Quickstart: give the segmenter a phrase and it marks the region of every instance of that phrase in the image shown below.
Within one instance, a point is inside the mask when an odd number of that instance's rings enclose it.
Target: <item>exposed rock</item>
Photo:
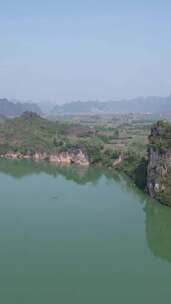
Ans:
[[[28,159],[30,158],[36,161],[45,160],[49,161],[50,162],[64,164],[69,164],[74,163],[76,164],[88,166],[90,164],[89,159],[87,153],[83,149],[79,148],[73,148],[67,151],[52,153],[49,154],[45,152],[38,152],[38,151],[32,155],[33,154],[23,154],[15,152],[9,152],[3,155],[0,155],[0,157],[3,157],[13,159]]]
[[[45,152],[35,152],[37,153],[33,154],[32,158],[35,160],[48,160],[49,158],[48,154]]]
[[[124,159],[123,155],[119,155],[119,157],[113,161],[113,167],[115,167],[121,164],[124,160]]]
[[[171,161],[171,147],[167,144],[166,148],[164,148],[163,141],[163,136],[165,136],[164,140],[166,141],[166,139],[170,140],[168,129],[168,123],[167,126],[167,138],[165,135],[166,129],[165,125],[161,125],[158,123],[152,128],[150,137],[149,138],[150,146],[148,150],[148,158],[147,181],[147,188],[149,193],[151,197],[159,199],[162,203],[171,206],[171,199],[169,181],[170,183]]]
[[[163,190],[164,189],[164,185],[161,183],[166,179],[168,171],[171,167],[171,150],[170,150],[165,153],[161,153],[158,149],[151,147],[149,149],[149,154],[148,152],[149,157],[147,175],[147,186],[149,190],[150,195],[153,197],[154,197],[156,192],[159,192]]]

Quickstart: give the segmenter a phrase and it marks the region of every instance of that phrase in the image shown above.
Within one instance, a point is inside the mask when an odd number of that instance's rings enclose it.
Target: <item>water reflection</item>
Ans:
[[[114,172],[110,170],[99,168],[79,166],[69,165],[61,166],[57,166],[44,161],[35,162],[30,160],[14,160],[0,159],[0,173],[4,173],[11,176],[16,178],[20,178],[31,175],[45,173],[54,177],[61,176],[65,177],[65,179],[70,180],[83,185],[87,183],[95,184],[99,181],[102,176],[106,176],[109,182],[113,180],[117,181],[121,181],[119,175]]]
[[[150,202],[147,202],[144,209],[145,213],[145,218],[146,236],[149,248],[153,252],[154,256],[159,257],[169,262],[171,262],[171,208],[170,208],[163,206],[156,202],[152,203],[154,202],[148,201]]]
[[[104,175],[107,179],[107,182],[112,183],[122,183],[122,187],[123,191],[130,191],[137,196],[137,200],[141,203],[145,213],[145,227],[147,243],[154,256],[159,257],[164,260],[171,262],[171,208],[163,206],[155,201],[153,201],[145,194],[141,191],[127,178],[118,173],[111,170],[107,170],[100,168],[72,166],[57,166],[44,162],[35,162],[31,161],[19,160],[10,160],[0,159],[0,172],[4,173],[16,178],[20,178],[31,175],[45,173],[54,177],[61,176],[68,180],[72,180],[78,184],[83,185],[90,183],[95,186]]]

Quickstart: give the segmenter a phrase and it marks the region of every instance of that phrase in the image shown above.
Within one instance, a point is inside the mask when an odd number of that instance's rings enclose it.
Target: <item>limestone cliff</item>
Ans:
[[[164,122],[159,121],[158,123],[153,126],[151,130],[151,134],[149,137],[148,160],[147,177],[147,188],[149,193],[151,197],[158,199],[163,204],[171,206],[171,124]]]
[[[13,159],[27,159],[31,158],[31,159],[39,161],[40,160],[46,160],[50,162],[61,164],[71,164],[71,163],[88,166],[90,162],[89,159],[89,158],[86,152],[83,148],[79,147],[72,148],[68,149],[68,151],[55,152],[51,153],[43,152],[38,151],[33,154],[24,154],[16,152],[9,152],[0,156],[1,157],[3,157]]]

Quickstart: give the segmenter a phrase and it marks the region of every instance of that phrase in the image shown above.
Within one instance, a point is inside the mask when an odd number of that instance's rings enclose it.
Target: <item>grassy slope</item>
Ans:
[[[57,130],[57,124],[53,122],[48,121],[35,114],[30,114],[26,113],[19,117],[8,120],[3,124],[1,124],[0,128],[0,132],[1,150],[10,150],[8,149],[20,151],[24,150],[28,151],[41,150],[47,150],[53,147],[53,143],[52,139],[55,135]]]

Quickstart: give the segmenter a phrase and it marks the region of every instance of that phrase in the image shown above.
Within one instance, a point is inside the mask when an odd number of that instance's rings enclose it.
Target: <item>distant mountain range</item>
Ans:
[[[96,101],[87,101],[83,102],[79,101],[75,101],[67,103],[60,105],[55,105],[52,109],[52,105],[47,106],[41,109],[41,104],[39,105],[35,103],[28,102],[24,103],[18,101],[14,102],[7,99],[6,98],[0,99],[0,115],[8,117],[12,117],[19,116],[24,112],[28,111],[30,112],[34,112],[40,115],[45,111],[47,115],[48,114],[56,115],[73,114],[115,114],[138,113],[163,114],[171,114],[171,95],[167,97],[141,97],[133,99],[116,101],[108,101],[104,102]]]
[[[11,117],[20,116],[23,112],[28,111],[34,112],[38,114],[41,114],[41,110],[39,106],[37,104],[33,103],[24,103],[18,102],[16,103],[12,102],[5,98],[1,99],[0,100],[0,115],[6,116],[7,117]]]
[[[116,101],[108,101],[104,102],[96,101],[88,101],[84,102],[78,101],[73,102],[55,106],[52,111],[53,114],[89,114],[112,113],[141,113],[162,114],[166,114],[171,113],[171,95],[167,97],[141,97],[133,99]]]

